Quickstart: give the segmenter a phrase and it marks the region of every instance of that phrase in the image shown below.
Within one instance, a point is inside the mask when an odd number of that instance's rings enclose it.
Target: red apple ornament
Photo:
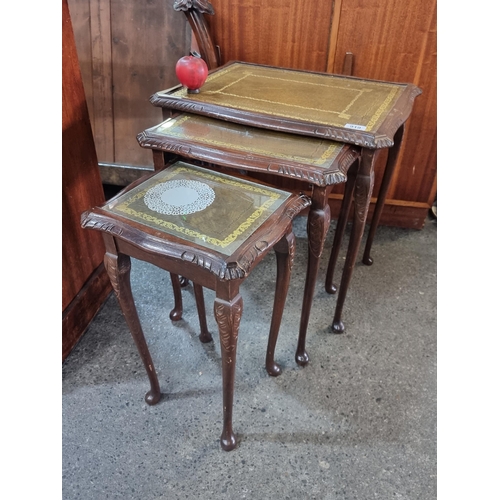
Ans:
[[[199,90],[206,80],[208,75],[208,68],[206,63],[198,54],[194,55],[191,52],[192,55],[181,57],[176,64],[176,75],[181,84],[187,87],[189,93],[199,93]]]

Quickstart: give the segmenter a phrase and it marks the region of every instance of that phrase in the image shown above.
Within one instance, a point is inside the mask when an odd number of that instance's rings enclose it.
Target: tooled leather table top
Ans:
[[[140,223],[157,230],[229,256],[249,238],[291,195],[287,192],[215,172],[179,161],[171,167],[160,172],[138,186],[110,201],[103,210]]]
[[[291,132],[325,136],[331,139],[373,147],[392,146],[392,136],[400,125],[410,114],[414,98],[421,93],[420,89],[412,84],[394,83],[266,66],[239,62],[233,62],[212,71],[198,94],[189,94],[184,86],[157,93],[151,98],[153,104],[215,117],[220,119]]]

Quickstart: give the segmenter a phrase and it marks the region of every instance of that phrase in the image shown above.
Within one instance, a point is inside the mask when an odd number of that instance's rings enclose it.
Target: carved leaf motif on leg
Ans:
[[[341,161],[339,165],[339,169],[343,172],[347,172],[350,167],[359,156],[358,152],[350,151]],[[345,175],[341,182],[343,182],[346,180]]]
[[[300,213],[303,209],[311,205],[311,199],[307,196],[301,193],[299,199],[295,201],[292,205],[287,208],[285,212],[285,216],[286,216],[292,220],[294,219],[296,215]]]
[[[362,222],[366,221],[369,209],[371,194],[373,190],[374,182],[374,175],[372,171],[368,179],[362,179],[358,178],[358,182],[356,182],[354,193],[355,201],[355,214],[358,219]]]
[[[106,253],[104,257],[104,265],[108,274],[112,286],[118,299],[120,299],[120,291],[119,280],[120,274],[124,274],[130,271],[131,266],[130,259],[119,259],[119,257],[108,253]]]
[[[227,363],[232,363],[233,361],[232,356],[235,351],[238,335],[239,326],[242,314],[242,300],[240,296],[232,306],[228,302],[216,301],[214,307],[215,315],[219,328],[220,340],[223,348],[227,356]]]
[[[321,256],[323,249],[326,236],[330,222],[330,209],[328,205],[322,210],[316,210],[311,213],[308,219],[308,225],[307,229],[308,235],[309,246],[313,255],[318,258]]]

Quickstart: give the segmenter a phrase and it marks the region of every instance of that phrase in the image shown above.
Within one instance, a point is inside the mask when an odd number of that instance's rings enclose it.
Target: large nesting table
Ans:
[[[390,183],[397,161],[404,133],[405,123],[410,116],[415,98],[421,94],[421,89],[410,83],[399,83],[371,80],[347,76],[297,70],[233,61],[211,71],[206,82],[198,94],[189,93],[180,85],[167,90],[156,92],[150,99],[152,104],[175,113],[181,112],[212,118],[223,124],[236,124],[289,134],[292,139],[307,136],[357,147],[360,155],[359,171],[352,181],[354,193],[354,219],[348,251],[338,295],[332,327],[335,333],[343,333],[342,311],[366,223],[374,182],[374,165],[381,149],[389,148],[389,153],[363,257],[364,264],[372,264],[370,251]],[[326,189],[314,189],[309,218],[310,241],[313,232],[324,234],[330,223],[330,214],[327,205]],[[327,292],[334,293],[333,277],[338,255],[336,247],[343,231],[341,222],[342,212],[350,209],[345,195],[338,224],[342,230],[337,232],[330,257],[325,286]],[[314,274],[313,268],[323,247],[310,251],[310,272]],[[299,334],[304,337],[307,326],[308,300],[304,300],[305,310]],[[225,148],[212,142],[212,151],[220,149],[221,154],[215,155],[218,162],[225,153]],[[179,154],[185,154],[192,146],[184,144],[179,146]],[[264,165],[260,165],[260,172],[272,171]],[[200,137],[207,132],[199,130]]]

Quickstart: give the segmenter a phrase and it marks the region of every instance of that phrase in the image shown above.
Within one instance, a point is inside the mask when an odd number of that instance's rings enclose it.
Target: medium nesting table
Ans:
[[[320,260],[330,222],[330,210],[327,197],[335,184],[347,182],[343,215],[339,221],[335,248],[338,255],[342,234],[347,220],[348,206],[351,200],[358,164],[359,153],[356,147],[318,138],[299,136],[226,122],[199,115],[181,114],[139,134],[137,140],[142,147],[152,149],[155,169],[163,169],[167,161],[172,161],[172,154],[232,169],[272,174],[303,181],[305,190],[312,186],[312,204],[308,216],[308,263],[301,314],[299,337],[295,359],[298,364],[305,365],[310,360],[305,348],[307,327],[309,321]],[[347,284],[339,292],[339,296],[345,296]]]
[[[289,284],[295,246],[292,222],[296,215],[310,205],[310,200],[306,197],[215,172],[180,161],[146,177],[138,180],[101,207],[96,207],[82,214],[82,227],[102,232],[106,250],[104,261],[109,277],[149,378],[150,388],[146,395],[146,402],[151,405],[156,404],[161,398],[160,387],[151,356],[142,330],[132,294],[130,282],[131,257],[148,262],[169,272],[184,276],[193,282],[199,311],[204,311],[202,286],[216,291],[214,311],[219,330],[222,363],[223,421],[221,445],[224,450],[230,451],[237,445],[232,426],[232,415],[237,342],[243,302],[238,289],[255,267],[273,247],[277,257],[277,281],[266,358],[266,369],[271,376],[279,375],[281,370],[274,360],[274,352]],[[205,342],[212,340],[210,334],[202,328],[200,339]]]
[[[218,120],[283,132],[296,136],[304,135],[358,146],[362,152],[354,190],[354,215],[352,232],[332,325],[334,333],[343,333],[344,327],[341,318],[346,293],[352,275],[367,217],[374,183],[374,168],[379,151],[389,148],[388,158],[368,236],[363,259],[364,264],[371,264],[370,250],[402,143],[405,124],[411,113],[415,99],[423,91],[413,84],[371,80],[353,77],[232,61],[211,71],[199,94],[191,94],[181,86],[157,92],[150,99],[151,104],[166,109],[211,117]],[[332,282],[338,254],[334,247],[338,242],[334,240],[324,288],[330,293],[336,292]],[[311,210],[318,225],[317,232],[325,227],[324,203],[313,198]]]

